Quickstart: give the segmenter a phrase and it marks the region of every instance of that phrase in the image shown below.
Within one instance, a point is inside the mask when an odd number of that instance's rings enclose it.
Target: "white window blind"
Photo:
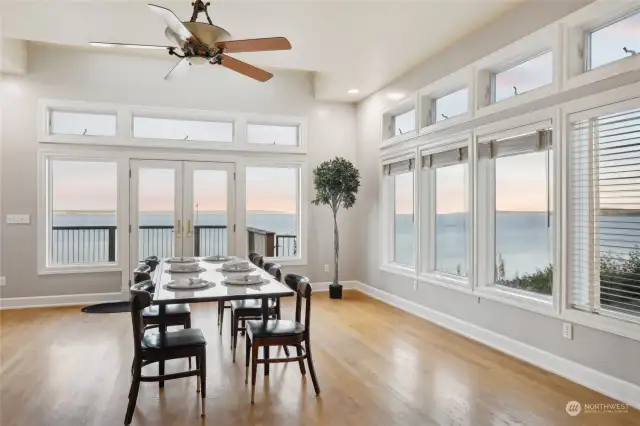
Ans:
[[[626,317],[640,317],[640,109],[576,122],[572,124],[570,188],[571,252],[571,303],[573,307],[593,312],[622,315]]]
[[[552,144],[552,131],[547,129],[514,137],[480,143],[478,147],[478,158],[494,158],[531,152],[547,150],[551,148]]]
[[[461,147],[459,148],[453,149],[445,151],[423,155],[422,160],[422,168],[434,168],[447,166],[464,162],[467,162],[468,158],[468,147]]]
[[[414,170],[414,160],[412,157],[411,159],[407,159],[388,163],[383,165],[383,175],[393,175],[403,173]]]

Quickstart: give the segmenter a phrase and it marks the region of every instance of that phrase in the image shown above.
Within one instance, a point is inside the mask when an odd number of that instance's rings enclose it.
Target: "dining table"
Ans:
[[[269,318],[269,299],[294,296],[295,292],[262,269],[252,264],[253,272],[227,272],[222,269],[223,264],[230,261],[229,259],[219,260],[215,258],[205,258],[199,257],[194,260],[198,265],[199,272],[171,272],[173,263],[168,259],[163,259],[155,270],[152,278],[155,286],[152,305],[157,305],[158,309],[159,332],[161,341],[165,338],[167,332],[166,315],[166,307],[171,304],[216,302],[223,303],[227,301],[253,299],[262,299],[262,320],[266,323]],[[173,289],[168,286],[171,282],[178,281],[184,282],[190,279],[199,279],[209,282],[205,287],[189,289]],[[248,274],[261,274],[262,284],[233,284],[227,283],[227,279]],[[160,361],[158,367],[160,376],[164,374],[164,361]],[[265,346],[263,350],[265,359],[269,359],[269,347]],[[269,373],[269,364],[264,363],[264,373],[267,377]],[[234,257],[230,260],[237,262],[242,260]],[[160,381],[159,386],[164,388],[164,382]]]

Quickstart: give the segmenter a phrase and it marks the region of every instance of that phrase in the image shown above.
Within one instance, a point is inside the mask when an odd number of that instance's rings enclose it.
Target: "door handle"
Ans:
[[[192,237],[191,220],[188,220],[187,233],[187,237],[190,238]]]
[[[181,221],[182,220],[178,219],[177,224],[177,238],[181,238],[182,229],[181,226]]]

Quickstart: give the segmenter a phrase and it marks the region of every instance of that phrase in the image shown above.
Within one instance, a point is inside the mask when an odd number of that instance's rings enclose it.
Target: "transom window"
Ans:
[[[587,33],[588,56],[587,57],[587,69],[593,69],[612,62],[640,53],[640,10],[636,12]]]
[[[493,198],[492,205],[488,205],[490,221],[493,225],[493,231],[490,237],[494,254],[489,272],[492,278],[490,282],[504,287],[542,294],[551,295],[553,285],[553,237],[552,216],[553,160],[551,148],[551,130],[543,130],[536,132],[480,144],[478,150],[479,161],[491,167]]]
[[[195,141],[218,142],[233,142],[233,122],[227,122],[205,121],[135,116],[133,118],[133,137],[138,138],[165,139]]]
[[[409,159],[386,164],[384,167],[383,173],[389,177],[389,193],[391,197],[391,207],[390,216],[392,221],[390,224],[393,236],[393,246],[391,251],[388,256],[390,261],[409,266],[414,266],[415,262],[414,257],[415,250],[414,243],[414,232],[415,228],[414,219],[414,163],[413,159]]]
[[[273,145],[292,146],[297,146],[299,143],[299,127],[296,125],[281,125],[253,124],[249,123],[247,126],[247,142],[251,144]]]
[[[415,109],[412,109],[406,112],[392,116],[392,123],[391,127],[393,131],[393,136],[403,135],[404,134],[416,130],[416,124]]]
[[[71,135],[94,136],[107,136],[111,137],[116,135],[117,126],[115,113],[102,113],[80,112],[56,110],[49,110],[49,133],[57,135]]]
[[[439,98],[435,99],[434,104],[434,112],[435,116],[433,122],[439,122],[465,113],[468,111],[469,99],[469,90],[466,86],[465,88],[455,91]]]
[[[517,96],[537,88],[545,86],[553,82],[553,56],[551,51],[548,51],[518,64],[507,69],[493,74],[493,101],[498,102],[502,100]]]

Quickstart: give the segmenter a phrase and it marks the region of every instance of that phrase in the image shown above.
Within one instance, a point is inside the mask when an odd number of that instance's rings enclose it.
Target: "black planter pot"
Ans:
[[[335,285],[331,284],[329,287],[329,294],[331,299],[342,299],[342,290],[343,286],[339,284]]]

